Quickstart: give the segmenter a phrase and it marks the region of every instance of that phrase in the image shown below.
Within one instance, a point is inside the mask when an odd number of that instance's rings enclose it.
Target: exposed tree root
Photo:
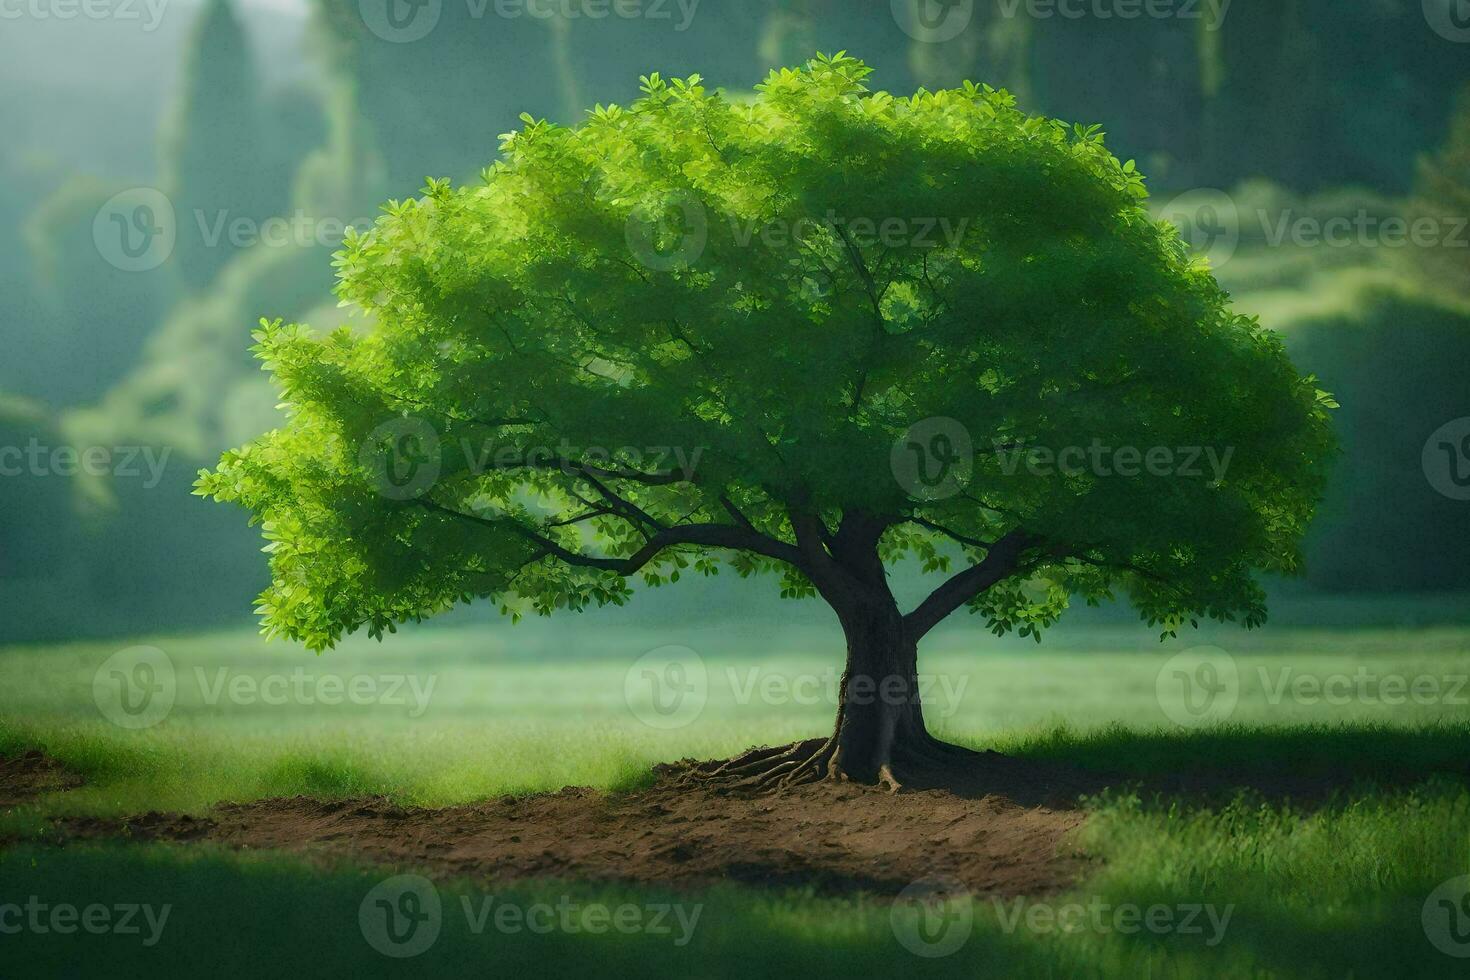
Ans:
[[[764,792],[823,781],[854,782],[879,786],[891,793],[901,793],[915,783],[931,784],[983,757],[980,753],[927,736],[901,744],[878,760],[870,760],[862,768],[846,765],[837,735],[826,738],[813,738],[784,746],[755,748],[725,761],[688,765],[676,771],[675,780],[684,785],[711,786],[736,792]]]
[[[685,784],[713,785],[734,790],[750,790],[773,789],[781,786],[813,781],[826,775],[826,763],[833,753],[831,739],[810,739],[785,746],[756,748],[723,762],[689,766],[678,775],[678,781]]]
[[[891,793],[897,794],[903,789],[903,785],[893,773],[891,764],[886,763],[879,767],[878,777],[879,785],[886,789]]]

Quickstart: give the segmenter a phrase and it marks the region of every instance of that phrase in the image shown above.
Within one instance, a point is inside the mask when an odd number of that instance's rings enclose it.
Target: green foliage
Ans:
[[[1331,449],[1327,402],[1256,320],[1231,313],[1227,297],[1170,226],[1149,218],[1143,176],[1107,151],[1100,130],[1022,114],[1009,93],[978,85],[902,98],[866,89],[867,65],[841,54],[771,73],[752,101],[735,105],[700,82],[649,75],[632,106],[597,106],[576,129],[526,117],[476,186],[430,179],[421,198],[389,202],[372,230],[349,237],[338,257],[340,299],[371,317],[376,331],[315,336],[298,324],[264,323],[255,349],[279,385],[287,422],[201,475],[198,493],[244,504],[264,526],[275,581],[260,600],[265,627],[320,649],[362,625],[375,635],[479,596],[539,612],[626,601],[631,574],[660,585],[715,551],[742,574],[781,569],[786,594],[807,595],[792,516],[835,527],[852,515],[874,515],[885,527],[883,559],[911,552],[938,570],[958,548],[968,564],[1009,533],[1026,540],[1009,584],[972,600],[998,630],[1037,631],[1055,620],[1068,593],[1094,601],[1119,588],[1165,633],[1199,616],[1260,622],[1265,612],[1252,570],[1293,573]],[[959,420],[979,450],[965,491],[942,500],[916,500],[894,477],[890,455],[912,425],[935,417]],[[1224,473],[1129,476],[1016,467],[1015,453],[1093,445],[1214,449],[1231,460]],[[683,468],[653,451],[674,446]]]

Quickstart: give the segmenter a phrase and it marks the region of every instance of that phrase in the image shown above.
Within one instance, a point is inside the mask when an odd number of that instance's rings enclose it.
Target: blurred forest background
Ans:
[[[1461,0],[1234,0],[1217,24],[1212,3],[1182,4],[1205,15],[1131,19],[1026,15],[1027,7],[976,0],[966,29],[941,42],[915,40],[887,2],[848,0],[645,0],[643,17],[500,16],[495,2],[434,1],[439,20],[422,38],[386,39],[372,28],[371,0],[167,0],[155,22],[142,2],[136,19],[39,16],[40,0],[0,22],[0,277],[0,446],[107,447],[116,464],[129,446],[169,453],[156,486],[139,458],[139,475],[25,472],[0,477],[0,641],[177,629],[247,620],[266,573],[258,533],[237,513],[188,495],[198,468],[275,423],[273,390],[247,351],[257,319],[281,317],[328,329],[345,319],[331,295],[334,240],[317,232],[372,217],[383,200],[416,195],[426,176],[473,180],[522,111],[570,123],[590,104],[633,100],[641,73],[702,74],[711,86],[748,89],[771,68],[843,48],[876,66],[875,85],[902,94],[972,79],[1012,89],[1025,109],[1104,127],[1115,154],[1140,161],[1162,216],[1181,193],[1222,190],[1236,213],[1218,274],[1242,307],[1285,335],[1299,366],[1337,395],[1345,454],[1309,547],[1309,577],[1294,594],[1450,594],[1470,587],[1470,505],[1435,491],[1420,459],[1428,434],[1470,411],[1470,231],[1470,5]],[[138,272],[98,245],[109,200],[137,187],[162,191],[176,213],[176,241],[166,262]],[[1393,246],[1372,230],[1335,244],[1277,235],[1282,222],[1427,217],[1441,230],[1433,243]],[[760,587],[728,578],[662,604],[663,613],[750,610]],[[275,217],[309,230],[254,243],[219,229]],[[1203,224],[1222,218],[1218,208],[1192,215]]]

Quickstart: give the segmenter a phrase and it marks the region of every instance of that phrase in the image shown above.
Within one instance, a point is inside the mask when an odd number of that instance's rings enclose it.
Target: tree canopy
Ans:
[[[274,581],[259,601],[265,628],[322,649],[360,626],[375,634],[482,596],[513,612],[625,602],[635,579],[659,585],[691,572],[777,573],[786,596],[820,593],[828,565],[867,560],[844,552],[844,528],[873,528],[876,560],[913,556],[944,580],[907,618],[916,636],[967,603],[997,630],[1039,635],[1075,596],[1092,602],[1119,591],[1166,633],[1199,616],[1259,623],[1265,614],[1256,572],[1293,573],[1332,449],[1329,397],[1294,369],[1276,336],[1240,313],[1172,226],[1149,218],[1143,175],[1108,152],[1101,130],[1023,114],[1007,92],[977,85],[903,98],[867,89],[868,66],[842,54],[771,73],[752,99],[732,100],[689,79],[643,78],[643,97],[626,107],[598,105],[572,129],[528,117],[473,186],[431,178],[421,198],[389,202],[373,228],[350,234],[337,258],[340,300],[366,315],[369,327],[316,336],[301,324],[263,323],[254,349],[279,384],[286,422],[200,475],[198,493],[245,505],[264,526]],[[1152,449],[1228,463],[1161,469],[1142,464]],[[905,477],[907,450],[946,478],[936,490]]]

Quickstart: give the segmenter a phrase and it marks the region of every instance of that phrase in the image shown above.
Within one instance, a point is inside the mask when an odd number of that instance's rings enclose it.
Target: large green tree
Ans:
[[[1107,152],[1099,131],[1022,114],[1008,93],[977,86],[900,98],[867,89],[863,63],[841,55],[770,74],[753,101],[730,102],[691,79],[644,78],[643,97],[627,108],[599,106],[575,129],[529,119],[473,187],[432,180],[422,198],[389,204],[373,229],[350,238],[338,258],[341,299],[371,317],[374,329],[315,337],[300,325],[266,324],[256,349],[279,383],[288,421],[201,475],[199,493],[246,505],[265,528],[274,582],[259,600],[266,628],[320,649],[360,626],[376,634],[480,596],[542,613],[627,600],[634,579],[661,585],[687,572],[776,573],[785,595],[818,596],[831,605],[847,639],[847,665],[834,735],[732,761],[722,775],[775,782],[831,775],[895,784],[963,754],[928,735],[921,712],[917,644],[948,615],[968,606],[999,632],[1036,633],[1056,619],[1072,595],[1093,602],[1119,590],[1167,633],[1198,617],[1263,621],[1263,595],[1252,574],[1297,570],[1299,539],[1319,497],[1331,444],[1327,397],[1294,370],[1275,336],[1240,314],[1172,227],[1149,219],[1143,177]],[[935,579],[929,595],[905,611],[890,588],[888,568],[909,554]],[[1207,450],[1228,467],[1176,465]]]

